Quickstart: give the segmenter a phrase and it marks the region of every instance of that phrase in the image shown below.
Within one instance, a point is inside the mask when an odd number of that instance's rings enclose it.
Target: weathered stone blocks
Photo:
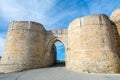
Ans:
[[[45,35],[46,32],[42,25],[34,22],[21,21],[19,22],[15,21],[17,22],[12,22],[10,25],[8,32],[7,38],[4,50],[3,56],[1,60],[1,64],[6,66],[0,69],[1,72],[9,72],[20,71],[22,70],[35,68],[40,67],[44,67],[45,65],[44,59],[45,47],[45,41],[44,41],[46,37],[45,38],[46,33]],[[8,70],[5,69],[9,69],[10,70]],[[5,71],[3,70],[7,70],[6,71]]]
[[[111,26],[110,21],[106,15],[102,14],[101,15],[97,15],[87,16],[82,18],[76,19],[69,25],[68,32],[68,47],[70,48],[68,56],[69,57],[66,65],[68,69],[76,71],[94,72],[97,73],[118,73],[120,72],[119,65],[120,67],[120,62],[118,54],[116,47],[117,47],[117,43],[116,43],[112,27]]]
[[[119,53],[120,47],[120,27],[120,22],[119,18],[120,14],[120,9],[118,9],[113,12],[111,16],[111,20],[105,15],[103,14],[87,16],[80,18],[78,18],[72,21],[69,26],[68,29],[56,30],[51,30],[47,31],[43,26],[44,25],[35,22],[29,21],[31,22],[25,21],[13,21],[9,26],[7,37],[6,41],[2,58],[0,64],[0,72],[4,72],[4,73],[20,71],[29,69],[47,67],[53,65],[55,61],[56,51],[56,49],[54,44],[57,40],[64,44],[65,48],[66,56],[66,68],[73,71],[83,72],[102,73],[120,73],[120,51]]]

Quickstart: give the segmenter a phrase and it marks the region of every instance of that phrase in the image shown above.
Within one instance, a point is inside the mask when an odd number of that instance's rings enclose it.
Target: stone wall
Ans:
[[[118,42],[118,52],[120,49],[120,8],[119,8],[114,11],[112,13],[110,17],[111,21],[113,24],[112,25],[114,26],[116,33],[116,35],[118,39],[117,38]],[[119,55],[120,57],[120,53],[119,51]]]
[[[43,26],[44,25],[35,22],[21,21],[13,21],[9,26],[6,42],[5,44],[3,56],[2,55],[0,66],[0,72],[8,73],[9,72],[14,72],[19,71],[32,69],[37,68],[47,67],[53,65],[55,61],[56,53],[56,49],[54,43],[59,40],[60,41],[66,44],[67,38],[67,34],[66,29],[61,30],[57,30],[59,31],[59,33],[55,33],[55,32],[51,30],[52,31],[46,31]]]
[[[54,47],[54,43],[58,41],[59,41],[64,44],[65,50],[65,54],[66,52],[67,46],[67,42],[68,38],[66,37],[68,37],[67,33],[67,29],[63,29],[59,30],[51,30],[47,31],[47,35],[46,48],[46,54],[51,57],[47,57],[49,64],[51,65],[55,63],[55,58],[56,54],[52,52],[55,52],[51,50],[54,50],[52,48]]]
[[[0,72],[11,72],[24,70],[29,69],[41,67],[43,67],[47,65],[45,62],[45,45],[46,41],[45,43],[46,37],[46,31],[43,26],[44,25],[39,24],[39,23],[23,21],[18,21],[20,22],[15,21],[10,24],[7,36],[7,39],[5,44],[4,51],[1,61]]]
[[[47,67],[53,65],[56,58],[55,59],[56,53],[56,48],[54,44],[57,40],[63,43],[65,47],[66,57],[66,68],[73,71],[83,72],[102,73],[120,73],[120,51],[119,53],[120,47],[120,17],[119,19],[120,13],[120,9],[118,9],[113,12],[111,16],[111,21],[105,14],[86,16],[87,17],[78,18],[72,21],[69,26],[68,29],[54,30],[45,30],[45,29],[42,24],[36,23],[37,22],[19,21],[15,21],[11,23],[10,23],[9,27],[6,41],[4,49],[3,55],[0,62],[0,72],[8,73],[9,72],[13,72],[37,68]]]
[[[100,14],[102,15],[96,15],[88,16],[81,18],[76,19],[69,25],[68,32],[68,40],[69,54],[67,54],[67,59],[66,64],[67,62],[66,66],[69,70],[78,71],[88,72],[99,73],[119,73],[120,71],[119,69],[120,65],[120,61],[118,55],[118,53],[116,49],[117,45],[117,43],[115,39],[115,35],[113,31],[113,29],[110,23],[110,21],[106,15]]]

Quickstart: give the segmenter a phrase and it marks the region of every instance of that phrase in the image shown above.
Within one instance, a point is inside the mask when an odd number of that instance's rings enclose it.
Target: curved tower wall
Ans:
[[[46,66],[48,64],[45,64],[45,56],[44,58],[45,54],[44,53],[45,49],[46,31],[43,27],[43,25],[39,24],[39,23],[23,21],[14,21],[16,22],[12,22],[9,26],[8,35],[7,33],[7,38],[4,49],[3,55],[1,61],[2,67],[1,65],[2,69],[1,67],[1,72],[10,72],[19,71],[27,69],[42,67]]]
[[[117,30],[120,37],[120,8],[119,8],[114,11],[112,13],[110,17],[110,18],[113,22],[114,26],[117,27]]]
[[[110,17],[110,18],[112,21],[114,26],[117,27],[117,30],[120,37],[120,8],[119,8],[114,11],[112,13]]]
[[[107,16],[106,16],[102,14],[100,15],[87,16],[85,17],[76,19],[69,25],[68,32],[68,51],[67,55],[66,66],[69,70],[80,71],[86,72],[103,73],[119,73],[120,71],[119,69],[120,65],[120,61],[118,55],[118,53],[116,49],[117,45],[117,43],[115,39],[115,34],[113,33],[113,29],[110,23],[110,21]]]
[[[119,43],[118,46],[118,50],[120,50],[120,8],[117,8],[119,9],[114,10],[111,15],[110,18],[112,21],[113,25],[115,28],[117,39]],[[120,52],[118,53],[120,54]],[[119,56],[120,56],[120,55],[119,55]]]

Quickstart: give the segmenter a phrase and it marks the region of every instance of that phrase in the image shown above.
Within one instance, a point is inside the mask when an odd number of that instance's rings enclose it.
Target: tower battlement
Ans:
[[[36,22],[30,21],[14,21],[10,23],[8,31],[15,30],[26,30],[39,31],[45,30],[45,29],[42,24]]]

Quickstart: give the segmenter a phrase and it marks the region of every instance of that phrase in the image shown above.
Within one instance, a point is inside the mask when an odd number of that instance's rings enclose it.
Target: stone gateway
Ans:
[[[54,44],[57,40],[63,43],[65,47],[66,57],[65,64],[66,62],[66,68],[73,71],[99,73],[120,73],[120,22],[120,9],[116,9],[112,14],[110,18],[110,19],[105,15],[103,14],[87,16],[73,20],[69,25],[68,29],[54,30],[49,30],[49,31],[44,28],[42,24],[30,21],[31,22],[25,21],[13,21],[9,26],[7,37],[4,49],[3,55],[0,62],[0,72],[6,73],[20,71],[38,68],[41,68],[48,67],[54,64],[56,57],[55,59],[56,53],[56,49]]]

